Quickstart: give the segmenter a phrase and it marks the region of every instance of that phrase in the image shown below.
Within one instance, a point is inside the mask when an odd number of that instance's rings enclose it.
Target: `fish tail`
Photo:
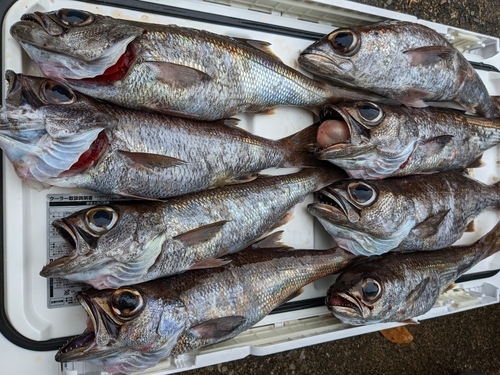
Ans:
[[[329,163],[325,162],[323,166],[319,168],[313,170],[316,177],[317,185],[315,191],[317,191],[339,180],[349,178],[344,170]]]
[[[283,149],[288,150],[287,158],[284,167],[319,167],[325,164],[318,159],[315,154],[317,131],[320,124],[319,123],[315,123],[298,132],[280,140],[281,146]]]
[[[484,254],[484,258],[483,259],[492,255],[499,251],[500,251],[500,222],[498,222],[494,228],[477,242],[480,247],[481,247]]]
[[[500,96],[492,96],[490,97],[494,107],[493,114],[494,115],[490,116],[491,118],[496,119],[500,118]]]

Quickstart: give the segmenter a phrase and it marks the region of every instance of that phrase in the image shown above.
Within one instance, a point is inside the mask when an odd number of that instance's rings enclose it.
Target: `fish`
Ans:
[[[431,309],[440,295],[458,278],[482,260],[494,254],[500,250],[500,222],[491,231],[473,244],[465,246],[453,246],[431,252],[389,253],[374,257],[369,257],[350,267],[340,274],[334,283],[328,290],[325,302],[329,310],[344,323],[354,325],[360,325],[390,322],[416,323],[419,317]]]
[[[426,251],[439,249],[451,245],[460,238],[471,221],[485,210],[500,207],[500,182],[488,185],[470,177],[466,171],[453,170],[429,175],[418,175],[370,181],[354,179],[347,179],[335,182],[315,193],[315,202],[308,205],[307,209],[322,225],[333,238],[337,245],[357,255],[372,256],[390,252]]]
[[[312,192],[331,183],[345,175],[341,170],[325,168],[321,169],[305,169],[293,174],[277,176],[264,176],[245,184],[231,185],[169,199],[163,202],[153,201],[139,201],[97,206],[82,210],[53,222],[53,226],[71,247],[71,253],[47,264],[40,273],[44,277],[61,277],[90,284],[96,289],[117,288],[198,268],[217,267],[226,263],[223,257],[245,248],[248,244],[292,219],[292,209]]]
[[[0,145],[13,165],[18,176],[30,186],[40,190],[52,186],[87,189],[105,194],[150,199],[162,199],[230,184],[240,183],[254,179],[260,170],[269,168],[316,167],[326,162],[318,161],[311,149],[315,138],[318,125],[314,124],[297,133],[279,140],[273,140],[256,136],[236,126],[236,118],[210,122],[193,120],[155,113],[128,109],[97,101],[51,79],[28,76],[7,71],[6,76],[9,86],[5,109],[0,112]]]
[[[300,66],[318,75],[328,78],[333,81],[360,88],[390,98],[410,107],[425,107],[428,101],[456,102],[470,112],[488,118],[499,117],[498,100],[490,96],[479,75],[461,53],[440,34],[428,27],[417,23],[391,20],[363,26],[337,29],[307,47],[300,55],[298,61]]]
[[[338,248],[327,250],[288,250],[272,243],[277,234],[263,240],[266,244],[257,244],[239,253],[226,256],[230,263],[218,268],[192,271],[131,286],[127,286],[114,290],[85,290],[75,295],[88,314],[87,329],[80,335],[72,339],[58,351],[55,358],[58,362],[83,361],[97,364],[110,373],[128,373],[143,370],[153,366],[163,358],[182,354],[209,345],[229,339],[250,328],[276,307],[300,294],[302,287],[324,276],[338,272],[353,263],[356,257]]]
[[[413,108],[402,106],[394,106],[366,101],[324,106],[320,114],[321,124],[318,129],[316,154],[319,159],[328,161],[343,168],[351,178],[371,180],[397,176],[434,173],[447,170],[481,166],[481,154],[500,143],[500,121],[474,115],[468,115],[459,110],[439,107]]]
[[[344,100],[360,100],[367,95],[376,101],[380,96],[363,92],[357,89],[337,87],[310,78],[283,63],[271,50],[267,42],[237,38],[216,34],[207,31],[168,24],[162,25],[117,19],[76,9],[61,9],[56,11],[27,13],[10,28],[11,35],[40,67],[45,76],[62,82],[87,95],[130,108],[152,110],[177,116],[206,120],[216,120],[230,117],[238,113],[257,113],[269,111],[279,106],[295,106],[307,108],[317,112],[317,108],[329,102]]]

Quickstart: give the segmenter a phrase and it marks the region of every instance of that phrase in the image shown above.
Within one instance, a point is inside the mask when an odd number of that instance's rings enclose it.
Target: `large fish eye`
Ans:
[[[381,294],[382,289],[380,283],[375,280],[371,278],[365,278],[363,281],[362,285],[362,289],[363,295],[366,300],[370,302],[373,302],[379,298]]]
[[[348,193],[352,200],[358,204],[362,206],[369,206],[375,201],[377,197],[377,193],[374,188],[366,183],[362,182],[353,182],[348,185]]]
[[[111,300],[111,307],[114,314],[118,317],[125,320],[133,317],[141,310],[144,305],[143,298],[139,292],[133,289],[129,288],[124,288],[114,291]]]
[[[101,233],[110,230],[116,223],[118,219],[118,214],[115,210],[110,207],[101,206],[90,209],[86,214],[86,222],[90,229],[97,233]]]
[[[51,104],[70,104],[74,102],[76,97],[72,90],[63,85],[53,81],[45,81],[42,85],[41,90],[46,101]]]
[[[57,12],[57,16],[65,25],[74,26],[84,26],[89,24],[93,22],[94,18],[92,14],[80,10],[70,9],[61,9]]]
[[[356,107],[358,114],[364,122],[364,125],[370,126],[375,126],[381,123],[385,116],[383,110],[377,105],[373,103],[367,102],[359,102]]]
[[[358,52],[361,42],[358,34],[351,30],[347,29],[340,29],[342,30],[337,30],[330,34],[328,38],[334,49],[336,53],[346,56],[351,56]]]

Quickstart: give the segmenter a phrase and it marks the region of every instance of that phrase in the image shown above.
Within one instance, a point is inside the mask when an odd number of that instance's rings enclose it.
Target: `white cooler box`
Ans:
[[[107,198],[88,191],[54,188],[40,192],[30,189],[17,177],[10,162],[3,156],[2,189],[3,238],[1,242],[0,277],[3,292],[0,296],[0,374],[70,375],[103,374],[96,366],[83,363],[58,364],[54,359],[55,352],[71,336],[81,333],[85,329],[86,313],[71,296],[81,285],[60,280],[47,280],[38,275],[44,264],[66,251],[64,242],[50,226],[52,220]],[[346,1],[256,0],[214,0],[209,2],[200,0],[163,0],[146,2],[129,0],[93,1],[45,0],[1,0],[0,15],[2,22],[2,46],[1,75],[7,69],[26,74],[41,75],[40,71],[9,34],[9,29],[24,13],[38,11],[44,12],[64,8],[78,8],[119,18],[156,23],[170,23],[207,30],[226,35],[270,42],[272,50],[289,66],[298,68],[297,59],[301,50],[335,28],[393,19],[423,23],[443,34],[473,62],[491,95],[500,95],[500,73],[490,66],[500,66],[499,39],[420,20],[411,16]],[[169,374],[243,358],[251,354],[260,356],[389,328],[399,324],[382,324],[360,327],[352,327],[341,323],[331,315],[323,304],[324,296],[335,277],[330,276],[307,286],[304,293],[261,321],[253,328],[228,341],[187,354],[164,360],[144,374]],[[442,296],[434,308],[419,319],[426,319],[499,302],[500,274],[500,253],[481,262],[456,284],[458,288]],[[313,123],[316,119],[306,110],[295,108],[278,108],[273,115],[237,115],[241,119],[240,126],[258,135],[277,139],[293,133]],[[306,210],[306,205],[312,201],[311,197],[295,209],[295,218],[284,227],[284,243],[297,248],[327,248],[333,246],[331,238]],[[497,147],[484,154],[485,167],[473,171],[475,177],[489,185],[499,178]],[[487,211],[475,220],[475,232],[465,234],[459,243],[470,243],[489,231],[500,218],[499,212]],[[6,98],[6,82],[2,81],[2,98]]]

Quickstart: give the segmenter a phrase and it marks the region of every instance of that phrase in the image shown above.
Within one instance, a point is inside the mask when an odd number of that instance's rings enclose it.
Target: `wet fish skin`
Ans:
[[[398,253],[390,253],[375,257],[370,257],[348,269],[340,275],[329,289],[326,298],[326,304],[335,316],[345,323],[355,325],[360,325],[387,322],[415,322],[415,318],[429,311],[435,303],[440,294],[444,292],[455,280],[479,262],[500,250],[500,224],[497,224],[491,231],[482,238],[471,245],[450,247],[430,252],[416,252],[404,254]]]
[[[345,29],[338,29],[306,48],[299,58],[299,64],[312,72],[337,81],[341,81],[395,100],[412,107],[425,107],[425,101],[449,101],[456,102],[471,112],[490,118],[498,117],[500,112],[488,93],[480,77],[467,60],[440,34],[426,26],[410,22],[398,21],[386,21],[378,23]]]
[[[102,366],[105,371],[130,373],[154,366],[158,361],[170,355],[177,355],[231,338],[248,329],[267,315],[271,310],[300,293],[302,287],[322,277],[339,271],[353,263],[355,257],[341,249],[321,250],[282,250],[278,248],[259,248],[246,250],[226,257],[231,262],[224,266],[208,270],[197,270],[116,290],[90,290],[81,292],[78,298],[91,318],[92,328],[67,344],[56,353],[56,360],[61,362],[74,361],[88,361]],[[122,317],[116,315],[121,306],[120,295],[129,293],[128,305],[132,310],[142,300],[143,306]],[[78,344],[83,346],[71,349]]]
[[[460,238],[470,222],[484,210],[498,207],[500,203],[500,183],[487,185],[471,178],[463,171],[450,171],[429,175],[419,175],[371,181],[351,179],[336,182],[316,193],[315,203],[307,205],[309,212],[316,217],[339,246],[358,255],[379,255],[390,251],[397,252],[436,250],[451,245]]]
[[[323,147],[317,150],[318,159],[327,160],[343,168],[351,178],[368,179],[376,179],[422,173],[428,173],[468,167],[486,151],[500,142],[500,121],[482,117],[467,115],[461,111],[445,108],[432,107],[422,108],[410,108],[402,106],[393,106],[363,101],[354,103],[343,103],[324,107],[321,112],[322,124],[319,129],[318,141]],[[370,121],[372,117],[367,120],[366,115],[371,116],[377,121]]]
[[[295,134],[280,140],[272,140],[256,136],[234,125],[238,120],[231,119],[214,122],[204,122],[141,111],[127,109],[97,101],[50,79],[27,76],[8,71],[6,75],[9,82],[6,110],[0,113],[0,144],[13,164],[19,177],[34,187],[45,188],[51,186],[84,188],[102,193],[147,198],[165,198],[252,179],[258,171],[268,168],[314,166],[320,165],[310,148],[314,141],[317,125],[313,125]],[[52,96],[57,90],[67,95],[68,100],[55,102]]]
[[[280,106],[294,106],[305,107],[313,110],[329,102],[336,102],[342,99],[359,100],[367,95],[373,100],[381,99],[378,95],[363,93],[355,89],[339,88],[311,79],[286,65],[270,52],[266,42],[237,39],[204,31],[173,25],[159,25],[116,19],[83,11],[63,9],[55,12],[28,14],[10,28],[11,34],[40,66],[45,75],[56,80],[65,80],[71,87],[88,95],[131,108],[153,110],[175,115],[203,120],[213,120],[230,117],[241,112],[258,113]],[[104,35],[116,27],[130,30],[103,42],[92,56],[81,56],[81,50],[88,34],[92,36],[98,32]],[[71,25],[63,25],[63,19],[67,11],[81,13],[82,20],[87,17],[92,21]],[[53,37],[50,32],[52,28],[60,30]]]
[[[307,169],[290,175],[259,178],[248,183],[223,187],[170,199],[164,202],[137,202],[129,204],[115,204],[86,209],[54,222],[54,226],[73,248],[73,252],[46,265],[40,273],[45,277],[59,277],[86,282],[98,289],[115,288],[182,272],[191,269],[221,266],[225,261],[217,258],[239,251],[254,240],[291,219],[290,211],[309,194],[346,175],[336,169]]]

